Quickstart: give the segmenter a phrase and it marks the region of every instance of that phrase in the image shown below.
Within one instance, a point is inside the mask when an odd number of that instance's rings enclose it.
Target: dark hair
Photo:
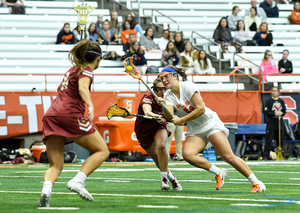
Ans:
[[[63,31],[65,26],[68,25],[70,26],[71,25],[67,22],[65,22],[61,30],[62,31]]]
[[[168,39],[170,39],[170,31],[168,29],[164,29],[163,32],[164,33],[166,31],[168,31],[169,34]]]
[[[250,9],[250,13],[252,8],[253,9],[255,10],[255,15],[257,15],[257,8],[255,7],[251,7]]]
[[[285,49],[282,51],[282,53],[286,51],[287,51],[289,55],[289,50]]]
[[[226,17],[222,17],[219,22],[214,32],[214,35],[218,29],[219,36],[221,39],[222,35],[222,29],[221,22],[224,18],[225,19],[227,24],[226,24],[225,28],[228,28],[228,22]]]
[[[234,6],[232,9],[232,15],[234,11],[236,8],[240,8],[238,6]]]
[[[166,47],[165,51],[169,52],[170,50],[169,51],[168,46],[171,42],[172,44],[173,42],[174,48],[170,51],[174,54],[178,53],[176,52],[178,51],[176,46],[174,42],[173,41],[169,41],[166,46]]]
[[[178,33],[181,37],[181,42],[183,40],[183,36],[181,32],[176,32],[174,36],[174,40],[175,42],[175,38]]]
[[[86,39],[77,43],[70,51],[68,55],[68,58],[71,63],[78,68],[78,75],[80,75],[83,71],[88,65],[88,64],[94,62],[100,55],[102,59],[102,52],[100,46],[95,42],[91,42],[87,39]]]
[[[205,51],[204,50],[200,50],[199,52],[198,61],[201,68],[201,69],[205,69],[203,70],[207,69],[208,65],[207,60],[207,55]],[[203,63],[204,63],[202,68],[200,61],[201,60],[200,56],[201,52],[204,52],[205,54],[205,58],[204,56]]]
[[[239,20],[237,23],[236,27],[236,31],[237,31],[241,30],[239,28],[239,23],[242,22],[243,22],[244,25],[243,30],[244,32],[245,30],[245,25],[243,20]]]
[[[92,22],[89,27],[88,30],[89,33],[96,33],[97,28],[96,30],[96,24],[93,22]],[[90,32],[90,29],[93,24],[95,25],[95,30],[92,32]]]
[[[134,41],[131,45],[130,47],[130,51],[131,53],[135,53],[136,52],[134,48],[133,47],[135,43],[136,45],[136,42],[139,46],[137,53],[140,55],[144,53],[143,52],[141,48],[140,47],[140,43],[138,41]]]
[[[186,72],[188,69],[189,68],[177,67],[171,65],[166,66],[169,67],[173,69],[182,77],[182,81],[186,81],[187,80],[187,76]]]
[[[73,31],[77,31],[79,34],[80,36],[79,26],[81,28],[78,22],[77,25],[73,30]],[[84,39],[87,39],[87,36],[86,29],[83,30],[84,35]]]
[[[126,22],[128,22],[130,26],[130,29],[133,29],[131,23],[129,21],[125,20],[123,26],[123,30],[126,30],[125,25]]]
[[[293,9],[295,10],[295,4],[298,3],[300,4],[300,1],[296,1],[295,0]]]
[[[271,90],[269,91],[271,91],[275,88],[277,88],[279,94],[280,94],[280,90],[278,86],[272,86]]]
[[[150,27],[146,29],[144,35],[145,36],[147,37],[148,30],[151,29],[153,30],[153,35],[151,37],[152,41],[154,38],[154,32],[153,28]]]

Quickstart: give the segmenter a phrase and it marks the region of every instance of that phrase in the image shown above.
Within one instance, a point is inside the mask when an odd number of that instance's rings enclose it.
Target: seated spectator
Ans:
[[[147,67],[147,61],[145,57],[144,53],[140,47],[140,45],[138,41],[134,41],[131,45],[130,49],[127,53],[126,57],[133,57],[133,63],[141,73],[144,73],[142,67],[142,66]]]
[[[19,1],[17,0],[2,0],[1,3],[0,7],[1,6],[2,7],[22,7],[20,6],[24,7],[24,0],[19,0],[20,3],[16,3]]]
[[[125,17],[123,25],[124,25],[125,21],[129,21],[130,24],[132,28],[133,29],[135,30],[138,37],[136,38],[138,38],[143,35],[144,35],[144,32],[142,28],[139,24],[138,25],[134,16],[134,14],[132,11],[131,13],[127,13]],[[124,29],[124,26],[123,27]]]
[[[248,31],[254,31],[256,32],[258,27],[259,27],[261,23],[261,19],[257,16],[257,12],[255,7],[252,7],[250,10],[250,14],[251,14],[250,16],[246,16],[245,19],[245,30]]]
[[[133,33],[134,34],[135,34],[137,40],[137,35],[135,30],[132,29],[132,26],[131,26],[129,21],[125,21],[124,23],[124,27],[122,33],[121,32],[122,43],[123,45],[129,41],[129,34]]]
[[[290,16],[291,22],[291,24],[300,24],[300,2],[295,2],[294,4],[294,8]]]
[[[103,23],[102,28],[99,32],[100,42],[105,45],[112,44],[118,44],[118,38],[116,34],[112,31],[109,28],[109,21],[107,20],[106,19]]]
[[[245,26],[243,21],[241,19],[237,24],[234,38],[234,42],[238,42],[242,44],[242,46],[256,46],[256,44],[252,39],[252,37],[247,33],[249,32],[245,31]]]
[[[287,59],[289,54],[289,51],[286,49],[285,49],[282,54],[282,58],[278,63],[278,68],[280,72],[280,73],[285,74],[289,74],[293,72],[293,67],[292,62]]]
[[[148,28],[147,28],[143,36],[140,37],[140,44],[143,51],[148,52],[159,52],[161,53],[162,51],[158,49],[158,48],[155,42],[153,41],[154,35],[153,29],[150,27]]]
[[[271,45],[273,42],[273,38],[272,33],[268,32],[268,26],[266,22],[262,22],[256,34],[254,35],[253,40],[260,46],[271,46]]]
[[[103,22],[103,15],[99,14],[100,15],[97,15],[96,30],[98,32],[101,30]]]
[[[177,32],[174,37],[174,42],[177,49],[181,54],[183,52],[185,48],[185,44],[182,37],[182,33],[178,32]]]
[[[204,50],[200,50],[197,60],[194,61],[194,72],[200,74],[210,74],[212,69],[212,64],[210,59],[208,58],[207,57],[206,52]]]
[[[277,6],[275,1],[271,0],[266,0],[261,3],[260,2],[260,7],[263,8],[268,18],[269,17],[279,17],[279,10]]]
[[[195,50],[191,42],[189,41],[188,41],[185,46],[185,50],[180,54],[181,56],[182,66],[185,67],[194,67],[194,61],[197,60],[198,56],[198,51]]]
[[[233,42],[233,39],[231,35],[231,30],[229,29],[227,20],[224,16],[223,18],[221,18],[217,27],[215,30],[213,35],[214,41],[220,44],[222,44],[221,45],[223,52],[228,53],[228,46],[235,46],[237,52],[242,53],[244,53],[241,43],[237,42]]]
[[[66,21],[63,27],[60,31],[57,36],[56,44],[75,44],[75,37],[73,33],[73,32],[70,31],[70,24],[67,22]]]
[[[167,44],[166,48],[162,55],[162,60],[161,58],[162,66],[164,67],[170,65],[177,66],[181,66],[181,59],[180,54],[177,49],[174,43],[175,42],[169,41]]]
[[[233,32],[236,28],[237,23],[239,20],[243,20],[243,18],[242,17],[237,15],[239,12],[240,11],[238,6],[234,6],[232,10],[232,14],[228,16],[227,21],[228,19],[228,25],[229,27]]]
[[[89,40],[92,41],[96,42],[100,44],[102,44],[102,42],[100,40],[99,35],[96,31],[96,24],[92,22],[89,27],[88,30],[89,36]]]
[[[168,43],[168,42],[172,41],[172,36],[171,32],[167,29],[163,30],[163,32],[162,36],[158,41],[158,48],[163,51],[165,50]]]
[[[72,31],[75,37],[75,41],[76,43],[83,39],[89,39],[89,34],[88,30],[83,31],[82,29],[81,31],[81,28],[79,24],[77,24],[77,26],[72,30],[74,31]],[[81,38],[81,33],[83,33],[82,37]]]
[[[255,7],[257,12],[257,16],[261,19],[261,22],[267,22],[267,16],[263,8],[259,7],[257,7],[257,0],[251,0],[251,8],[249,10],[245,10],[245,17],[248,16],[252,15],[251,14],[250,11],[252,7]]]
[[[110,29],[119,37],[117,38],[121,38],[122,26],[123,25],[119,24],[118,19],[118,15],[117,11],[112,11],[110,17],[111,15],[111,21],[110,19],[109,25]]]
[[[136,37],[134,33],[130,33],[132,34],[129,34],[129,41],[123,45],[123,50],[127,55],[127,52],[129,52],[131,46],[134,41],[136,41]]]
[[[266,82],[266,76],[271,74],[275,74],[279,73],[278,69],[275,62],[273,60],[272,52],[270,50],[266,50],[264,54],[264,57],[260,65],[263,69],[263,72],[261,68],[260,70],[260,74],[263,74],[264,72],[264,76],[263,81]]]

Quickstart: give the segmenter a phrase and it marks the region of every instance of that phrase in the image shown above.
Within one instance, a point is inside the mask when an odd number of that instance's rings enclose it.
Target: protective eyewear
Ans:
[[[158,87],[154,86],[152,87],[156,92],[160,92],[163,91],[163,92],[167,90],[165,87]]]

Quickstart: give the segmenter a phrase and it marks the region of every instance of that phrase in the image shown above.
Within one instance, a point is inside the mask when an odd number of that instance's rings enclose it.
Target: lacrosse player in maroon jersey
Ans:
[[[72,191],[78,193],[81,198],[89,201],[93,201],[92,195],[85,189],[84,184],[87,177],[96,169],[100,166],[102,162],[108,158],[109,152],[105,142],[92,123],[94,116],[94,108],[91,100],[90,89],[93,78],[93,70],[98,68],[102,55],[99,45],[88,40],[82,40],[74,46],[74,47],[69,53],[69,60],[74,66],[67,71],[62,81],[57,90],[57,96],[46,113],[43,119],[43,139],[46,144],[50,167],[44,174],[44,183],[40,198],[38,205],[40,207],[49,207],[50,205],[52,186],[59,176],[62,170],[64,161],[63,152],[66,139],[70,138],[76,143],[89,151],[91,154],[85,161],[76,176],[67,183],[67,188]],[[85,108],[85,103],[88,108],[88,118],[84,118]]]
[[[161,119],[157,121],[137,117],[134,129],[138,140],[141,146],[155,162],[156,166],[160,169],[161,173],[161,190],[169,190],[168,180],[170,181],[174,190],[182,190],[182,188],[175,176],[168,168],[168,154],[166,148],[167,137],[171,134],[166,127],[166,120],[163,116],[162,106],[158,105],[152,93],[146,93],[142,98],[139,105],[138,110],[138,114],[154,117]],[[166,89],[158,77],[153,83],[153,89],[155,93],[158,97],[162,97]]]

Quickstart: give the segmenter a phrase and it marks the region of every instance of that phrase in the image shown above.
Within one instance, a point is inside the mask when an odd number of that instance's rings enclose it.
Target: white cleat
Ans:
[[[173,173],[172,173],[174,177],[174,180],[170,181],[172,185],[172,187],[174,190],[178,190],[178,191],[182,190],[182,187],[176,178],[175,174]]]
[[[50,207],[50,205],[51,191],[47,188],[45,186],[42,190],[40,198],[38,203],[38,207]]]
[[[77,193],[81,198],[87,201],[93,201],[94,199],[92,195],[86,190],[83,183],[77,182],[73,180],[75,179],[71,179],[67,184],[67,188],[72,191]]]
[[[161,180],[161,190],[165,190],[168,191],[170,187],[168,183],[168,181],[166,177],[163,177]]]

